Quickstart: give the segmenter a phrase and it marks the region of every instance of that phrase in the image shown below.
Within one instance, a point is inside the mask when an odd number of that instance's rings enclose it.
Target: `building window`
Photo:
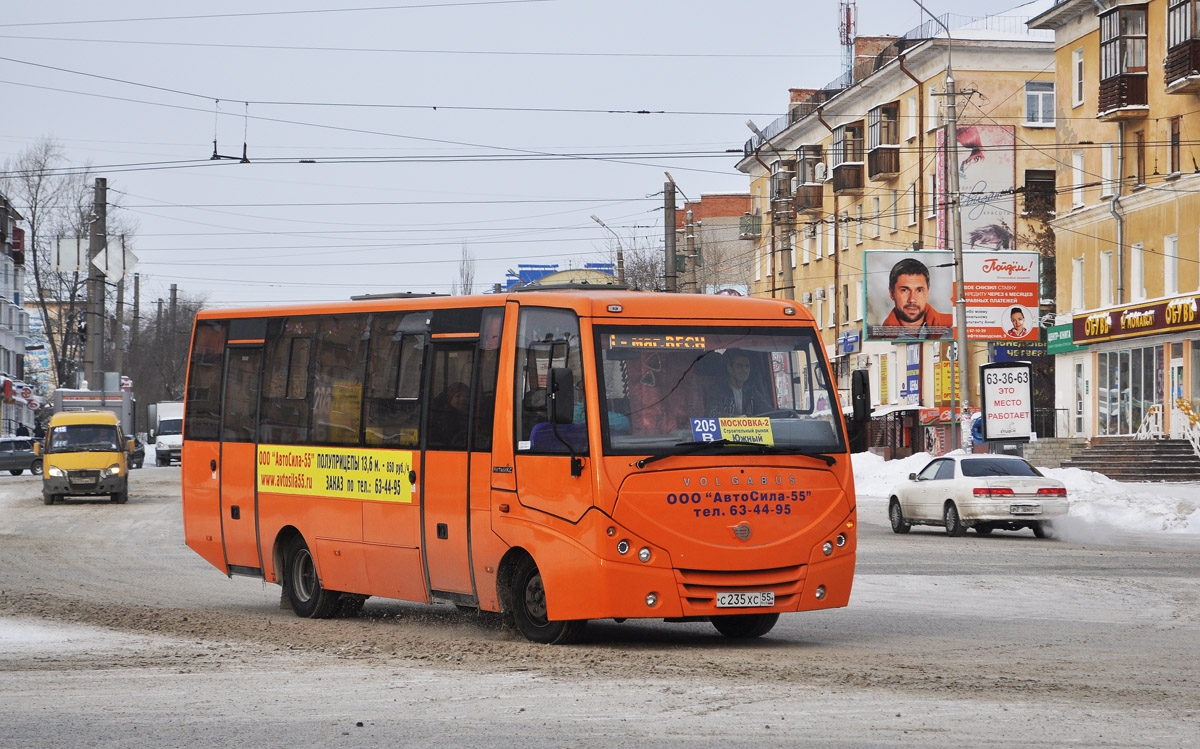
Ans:
[[[849,284],[842,284],[842,315],[843,325],[847,324],[850,320],[850,307]]]
[[[860,321],[863,319],[864,312],[863,283],[854,283],[855,295],[855,314],[854,321]]]
[[[1136,186],[1144,186],[1146,183],[1146,160],[1145,137],[1144,131],[1137,131],[1134,135],[1135,140]]]
[[[868,113],[868,148],[873,149],[887,145],[899,145],[899,105],[896,101],[888,104],[871,109]]]
[[[1072,260],[1072,284],[1071,309],[1074,311],[1085,309],[1084,290],[1084,257],[1079,257]]]
[[[863,125],[862,120],[836,128],[833,133],[833,139],[831,153],[832,166],[836,167],[845,163],[862,163],[864,158]]]
[[[1144,246],[1141,242],[1132,244],[1130,254],[1130,301],[1137,301],[1147,298],[1144,286]]]
[[[1112,288],[1113,270],[1113,252],[1110,250],[1100,252],[1100,299],[1099,303],[1101,307],[1110,307],[1113,303],[1113,292]]]
[[[830,220],[831,222],[827,236],[827,255],[833,256],[835,253],[838,237],[837,217],[833,216]]]
[[[1167,49],[1172,49],[1193,39],[1194,25],[1193,8],[1194,0],[1169,0],[1167,14]],[[1199,6],[1196,11],[1200,12]]]
[[[1056,192],[1056,175],[1054,170],[1026,170],[1025,174],[1024,197],[1024,211],[1027,216],[1043,216],[1055,214]]]
[[[1083,151],[1076,151],[1072,153],[1072,208],[1078,208],[1084,206],[1084,188],[1086,177],[1084,168],[1085,164],[1085,155]]]
[[[827,307],[828,313],[827,327],[832,328],[836,327],[836,312],[837,314],[835,295],[835,286],[829,285],[826,291],[826,295],[828,303]]]
[[[1128,73],[1144,73],[1147,69],[1147,10],[1145,6],[1124,6],[1101,17],[1101,80],[1105,80]]]
[[[938,95],[938,87],[935,83],[928,86],[928,97],[926,113],[926,122],[925,127],[926,131],[932,131],[941,125],[940,101]]]
[[[823,257],[823,249],[825,238],[825,224],[823,220],[817,220],[812,227],[814,238],[815,260],[820,261]]]
[[[1181,117],[1177,116],[1171,118],[1169,122],[1170,127],[1169,144],[1169,169],[1171,174],[1178,175],[1181,171]]]
[[[1164,238],[1163,249],[1163,295],[1168,296],[1178,294],[1178,235],[1169,235]]]
[[[881,224],[882,220],[881,213],[881,201],[879,197],[872,197],[872,203],[874,218],[874,230],[873,237],[878,239],[881,235]]]
[[[1053,81],[1028,81],[1025,86],[1026,96],[1026,126],[1053,126],[1055,122],[1055,87]]]
[[[890,227],[892,233],[897,232],[899,228],[899,214],[900,210],[899,199],[899,190],[893,189],[891,192],[892,199],[890,209],[890,218],[891,216]]]
[[[1084,102],[1084,51],[1082,47],[1073,51],[1072,60],[1072,106],[1075,107],[1081,106]]]
[[[1115,169],[1115,151],[1114,144],[1105,142],[1102,146],[1102,164],[1101,197],[1112,197],[1115,187],[1114,175]]]
[[[929,201],[928,199],[926,218],[935,218],[939,208],[940,198],[938,190],[938,180],[936,174],[931,174],[927,176]]]
[[[856,243],[861,245],[863,243],[864,235],[863,223],[864,219],[863,214],[863,207],[861,203],[856,205]]]
[[[802,265],[808,265],[810,261],[811,247],[812,241],[815,235],[815,227],[811,224],[804,227],[804,240],[802,244]]]
[[[918,203],[917,196],[918,184],[915,182],[910,185],[908,192],[909,208],[909,226],[915,225],[918,220]]]
[[[918,97],[915,93],[908,96],[906,124],[906,138],[910,140],[914,138],[918,135],[919,125]]]

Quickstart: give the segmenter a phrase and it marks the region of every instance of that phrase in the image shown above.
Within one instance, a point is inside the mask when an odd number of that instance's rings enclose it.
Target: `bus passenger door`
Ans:
[[[259,550],[256,483],[257,429],[262,359],[262,346],[231,346],[226,349],[226,362],[222,403],[220,464],[216,468],[220,478],[220,510],[226,561],[230,574],[261,574],[262,564]]]
[[[474,592],[471,575],[469,539],[469,486],[471,418],[470,410],[476,341],[437,341],[436,336],[428,352],[423,433],[425,446],[421,476],[422,541],[429,591],[464,595],[464,602],[473,600]]]

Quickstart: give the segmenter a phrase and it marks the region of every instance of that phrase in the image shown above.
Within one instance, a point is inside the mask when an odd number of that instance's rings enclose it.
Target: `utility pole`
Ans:
[[[140,313],[140,274],[134,274],[133,281],[133,303],[132,305],[130,345],[131,351],[137,351],[139,335]]]
[[[667,292],[677,292],[676,264],[675,193],[675,183],[669,179],[664,186],[664,218],[665,240],[665,280]]]
[[[106,178],[96,178],[94,189],[93,220],[90,227],[88,261],[86,330],[88,331],[84,370],[89,380],[89,388],[97,389],[102,387],[104,314],[104,276],[94,261],[105,248],[107,233],[106,210]]]
[[[695,227],[692,208],[687,208],[685,215],[685,280],[687,293],[698,293],[696,275]]]
[[[949,113],[946,136],[947,157],[950,162],[950,193],[948,197],[952,201],[953,243],[956,286],[956,315],[957,333],[956,338],[957,360],[961,382],[960,394],[960,411],[956,431],[959,448],[965,445],[964,422],[969,416],[969,398],[970,388],[965,291],[965,272],[962,247],[962,230],[960,210],[960,194],[959,163],[957,153],[957,105],[955,83],[952,71],[948,63],[946,78]]]

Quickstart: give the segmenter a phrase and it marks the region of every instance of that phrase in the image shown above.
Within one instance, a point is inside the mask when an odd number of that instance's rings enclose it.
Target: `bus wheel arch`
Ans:
[[[586,626],[586,620],[549,620],[547,616],[546,594],[537,565],[532,556],[522,549],[513,549],[503,558],[497,577],[498,592],[505,621],[513,626],[530,641],[545,644],[568,644],[577,641]]]

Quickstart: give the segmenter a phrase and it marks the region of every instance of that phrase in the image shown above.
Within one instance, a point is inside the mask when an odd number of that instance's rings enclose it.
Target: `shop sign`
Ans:
[[[1070,324],[1051,326],[1047,331],[1046,353],[1051,355],[1066,354],[1085,349],[1074,344],[1072,328]]]
[[[1195,295],[1113,308],[1106,311],[1077,315],[1072,320],[1072,336],[1075,343],[1085,344],[1103,341],[1126,339],[1172,332],[1200,329],[1200,305]]]

